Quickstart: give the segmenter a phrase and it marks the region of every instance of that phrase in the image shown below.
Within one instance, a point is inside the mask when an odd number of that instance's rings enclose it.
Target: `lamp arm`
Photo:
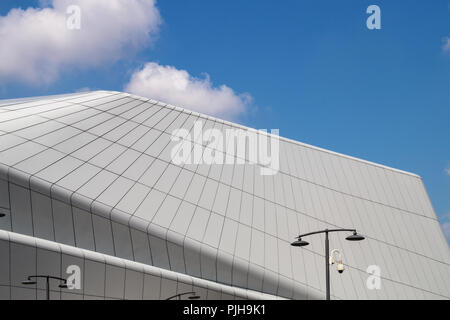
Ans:
[[[178,294],[177,294],[168,298],[166,298],[166,300],[170,300],[174,298],[180,297],[184,295],[191,294],[195,294],[195,292],[186,292]]]
[[[307,236],[315,234],[325,233],[338,232],[356,232],[356,229],[324,229],[326,230],[322,230],[313,232],[306,233],[298,236],[297,238],[301,238]]]
[[[51,279],[62,281],[66,282],[67,280],[63,278],[53,276],[45,275],[34,275],[32,276],[28,276],[28,280],[40,278]]]

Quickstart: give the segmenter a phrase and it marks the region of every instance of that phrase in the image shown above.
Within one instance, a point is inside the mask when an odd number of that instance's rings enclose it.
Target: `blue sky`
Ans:
[[[435,209],[449,236],[450,232],[450,68],[450,1],[282,1],[215,1],[207,0],[181,1],[165,0],[150,6],[148,19],[153,19],[151,13],[159,12],[160,20],[151,25],[145,24],[145,16],[125,31],[136,36],[137,41],[124,44],[119,41],[110,48],[116,57],[112,59],[108,54],[98,56],[99,60],[87,56],[74,62],[65,56],[60,65],[50,66],[56,75],[42,82],[39,74],[29,79],[14,79],[0,74],[0,99],[71,92],[84,88],[122,91],[127,88],[139,92],[139,86],[131,80],[134,75],[159,70],[163,78],[159,78],[164,93],[167,75],[186,76],[192,89],[211,97],[219,97],[223,103],[215,109],[202,111],[227,116],[237,122],[256,128],[279,128],[282,136],[419,174],[423,177]],[[37,7],[53,1],[0,1],[0,13],[3,19],[13,8]],[[366,7],[376,3],[381,9],[381,30],[369,30],[366,26]],[[153,34],[148,39],[137,31],[140,22]],[[222,84],[233,92],[219,89]],[[115,34],[114,27],[105,39]],[[46,61],[44,56],[35,61]],[[64,51],[54,53],[68,55]]]

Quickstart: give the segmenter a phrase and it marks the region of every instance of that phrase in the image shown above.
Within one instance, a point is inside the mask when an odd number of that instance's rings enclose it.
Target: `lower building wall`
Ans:
[[[79,289],[61,289],[57,286],[61,283],[55,280],[50,282],[50,299],[106,299],[163,300],[178,294],[192,291],[205,300],[266,299],[280,299],[277,297],[248,290],[224,285],[147,265],[53,242],[19,234],[0,230],[0,296],[1,300],[12,299],[46,299],[45,279],[38,280],[36,285],[25,285],[21,283],[29,276],[38,275],[49,275],[68,279],[69,284],[79,284]]]
[[[131,224],[125,213],[96,202],[78,202],[73,199],[78,196],[68,191],[41,183],[30,184],[30,176],[20,174],[10,169],[8,175],[13,182],[0,178],[0,212],[6,214],[0,221],[0,229],[19,234],[47,240],[79,249],[86,250],[143,264],[204,280],[221,283],[226,286],[243,288],[289,299],[323,299],[325,295],[318,285],[306,284],[305,275],[295,272],[297,281],[282,275],[278,268],[281,253],[271,253],[272,268],[263,268],[264,263],[254,264],[231,254],[230,250],[224,251],[188,237],[181,233],[154,225],[142,222]],[[270,242],[271,246],[254,246],[254,252],[262,261],[266,250],[280,246],[298,254],[296,258],[300,258],[300,254],[286,242],[281,243],[281,239],[266,235],[263,241]],[[236,222],[230,221],[236,227]]]

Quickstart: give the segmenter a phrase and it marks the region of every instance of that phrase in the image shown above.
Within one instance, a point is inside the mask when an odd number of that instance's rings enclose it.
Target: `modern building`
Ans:
[[[164,299],[186,292],[194,292],[202,299],[321,299],[325,298],[324,236],[319,234],[308,237],[309,246],[299,248],[290,245],[299,234],[327,228],[355,228],[367,239],[359,242],[345,241],[346,233],[330,233],[330,249],[339,249],[346,270],[340,274],[331,265],[331,299],[450,299],[450,258],[449,249],[421,179],[416,175],[279,137],[279,168],[270,174],[262,174],[262,165],[251,161],[250,151],[246,149],[245,158],[224,164],[174,163],[173,150],[180,143],[171,138],[174,130],[185,129],[191,138],[196,124],[201,123],[203,132],[214,127],[225,134],[227,129],[241,129],[247,132],[256,132],[248,128],[152,100],[118,92],[98,91],[69,95],[0,101],[0,215],[0,299],[45,299],[45,281],[38,280],[36,284],[23,284],[27,277],[38,274],[69,278],[70,288],[59,288],[60,281],[50,282],[50,299]],[[192,148],[206,152],[208,147],[196,145],[199,140],[192,138]],[[229,151],[218,147],[214,152]]]

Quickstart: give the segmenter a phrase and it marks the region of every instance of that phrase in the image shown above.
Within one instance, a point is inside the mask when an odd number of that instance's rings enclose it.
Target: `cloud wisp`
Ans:
[[[445,213],[447,214],[440,215],[439,218],[441,227],[445,237],[446,237],[448,243],[450,244],[450,213]]]
[[[450,241],[450,222],[445,222],[441,224],[441,227],[446,238],[449,243]]]
[[[0,81],[5,82],[14,80],[33,84],[50,83],[56,80],[61,71],[69,67],[73,67],[81,69],[99,66],[114,62],[147,45],[157,36],[161,18],[154,0],[40,0],[41,8],[13,9],[5,16],[0,16]],[[67,21],[70,17],[67,9],[76,5],[80,10],[80,28],[75,30],[67,27]]]
[[[443,41],[444,45],[443,43],[443,51],[446,52],[450,52],[450,37],[445,37]]]
[[[214,87],[208,75],[203,78],[198,78],[194,77],[184,70],[179,70],[172,66],[163,66],[153,62],[149,62],[140,69],[134,72],[129,82],[125,87],[125,91],[138,95],[150,98],[203,113],[228,119],[232,119],[244,113],[251,102],[252,98],[248,93],[238,94],[226,85]]]

